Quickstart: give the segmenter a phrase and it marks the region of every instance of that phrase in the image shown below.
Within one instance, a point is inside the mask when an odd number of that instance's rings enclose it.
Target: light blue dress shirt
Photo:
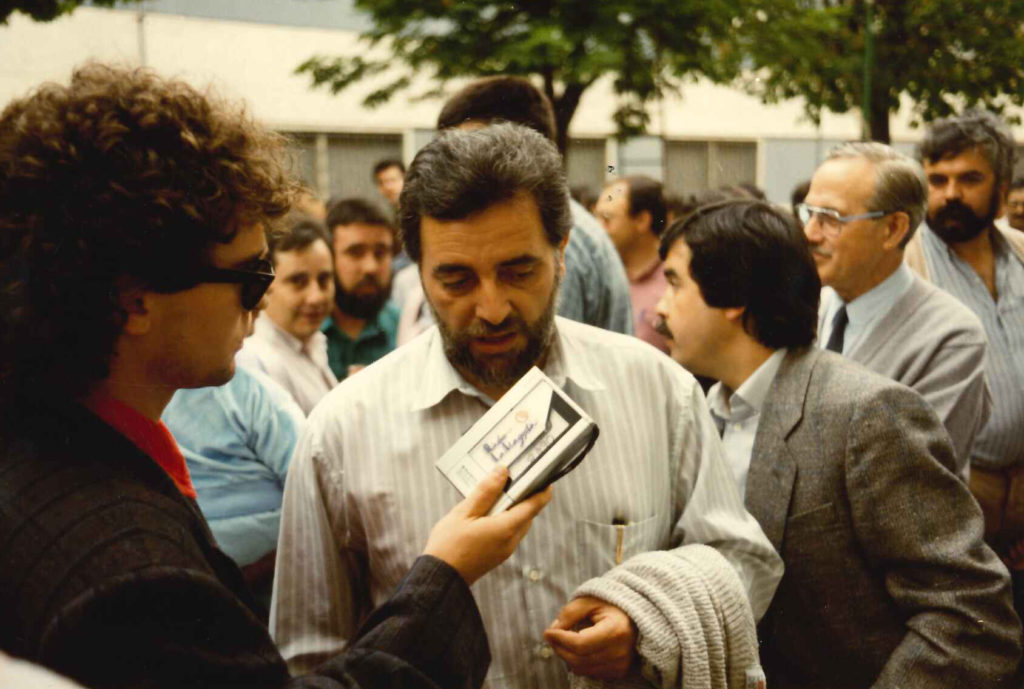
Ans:
[[[746,483],[761,411],[768,393],[788,350],[784,348],[776,351],[766,360],[733,392],[720,382],[714,384],[708,392],[709,410],[720,431],[728,463],[739,488],[741,496],[745,498]]]
[[[161,417],[177,441],[186,460],[197,495],[197,500],[219,546],[241,566],[253,563],[277,547],[284,483],[289,464],[304,418],[303,413],[285,389],[265,375],[237,366],[234,377],[224,386],[177,390]]]
[[[904,262],[891,275],[872,289],[846,304],[848,323],[844,334],[842,354],[846,354],[872,331],[874,326],[913,285],[913,275],[910,269]],[[830,337],[836,313],[845,304],[840,296],[830,287],[824,287],[821,296],[822,326],[817,339],[818,348],[824,348]]]

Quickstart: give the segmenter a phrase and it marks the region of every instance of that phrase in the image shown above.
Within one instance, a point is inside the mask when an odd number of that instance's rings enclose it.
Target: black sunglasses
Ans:
[[[244,270],[238,269],[230,269],[205,266],[189,276],[197,283],[225,283],[241,285],[241,304],[246,311],[255,309],[273,281],[275,276],[273,265],[269,260],[261,259],[253,263],[253,268]]]
[[[158,292],[171,293],[186,290],[203,283],[241,284],[241,305],[246,310],[255,310],[275,277],[273,265],[269,260],[261,259],[252,262],[252,268],[244,269],[232,269],[209,266],[202,266],[192,270],[172,276],[165,280],[155,280],[156,284],[151,284],[151,288]]]

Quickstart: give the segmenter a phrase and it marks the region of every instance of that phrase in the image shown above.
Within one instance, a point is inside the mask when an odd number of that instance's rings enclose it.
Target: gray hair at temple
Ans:
[[[826,160],[863,158],[872,164],[875,177],[874,191],[866,209],[870,211],[905,212],[909,218],[909,230],[902,242],[903,247],[907,244],[926,215],[928,198],[928,184],[922,165],[909,156],[887,145],[877,142],[848,142],[837,146],[829,151]]]
[[[931,122],[918,149],[920,160],[932,163],[955,157],[967,150],[978,148],[993,170],[997,189],[1001,189],[1012,181],[1016,150],[1013,135],[1007,124],[993,113],[978,109],[969,109],[961,115],[941,119]]]
[[[410,258],[419,263],[421,259],[421,218],[429,217],[442,221],[461,220],[525,192],[531,195],[539,210],[548,241],[554,247],[564,240],[572,226],[567,182],[560,154],[552,142],[532,129],[517,124],[501,123],[470,131],[451,129],[445,131],[419,151],[409,168],[399,202],[401,239]]]

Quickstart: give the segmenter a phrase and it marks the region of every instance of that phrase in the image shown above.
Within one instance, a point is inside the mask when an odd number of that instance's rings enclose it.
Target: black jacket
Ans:
[[[0,649],[53,669],[89,687],[419,687],[473,687],[481,685],[490,659],[483,626],[468,587],[455,571],[439,560],[421,556],[392,598],[366,621],[359,637],[344,654],[329,661],[309,676],[289,680],[286,667],[261,621],[235,563],[218,549],[195,502],[183,497],[169,477],[135,445],[79,405],[52,405],[23,400],[4,409],[0,425]]]

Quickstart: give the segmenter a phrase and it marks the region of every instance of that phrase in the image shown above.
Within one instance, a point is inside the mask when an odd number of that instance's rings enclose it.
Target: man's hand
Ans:
[[[588,597],[582,597],[573,600],[562,609],[557,618],[545,632],[545,639],[566,663],[574,674],[607,680],[620,679],[626,675],[636,656],[637,629],[631,619],[620,609],[599,599]]]
[[[457,570],[470,585],[509,557],[530,528],[532,520],[551,499],[551,487],[494,516],[485,516],[500,496],[508,477],[508,469],[498,464],[474,489],[468,497],[457,505],[433,527],[423,553],[443,560]]]

